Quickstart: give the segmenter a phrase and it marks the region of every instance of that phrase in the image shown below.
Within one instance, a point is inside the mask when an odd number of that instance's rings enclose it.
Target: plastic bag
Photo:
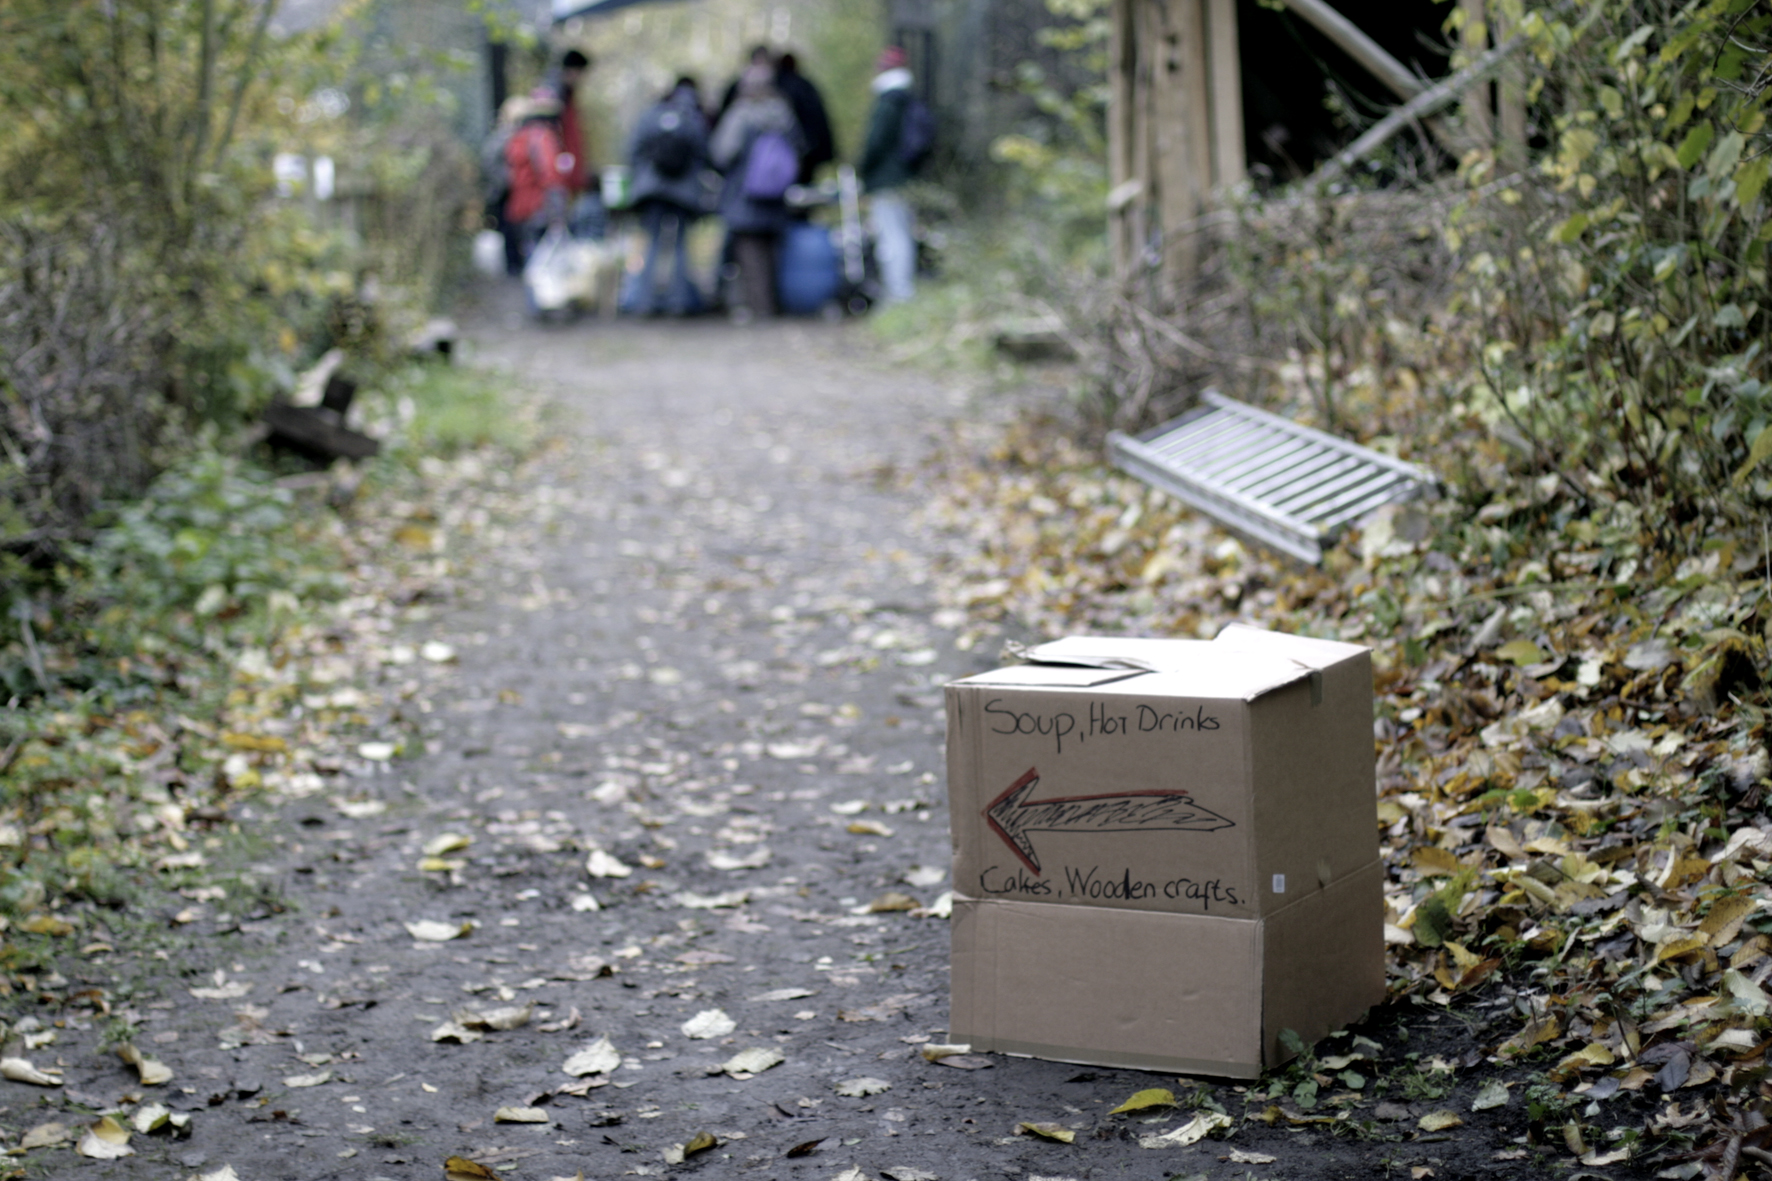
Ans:
[[[478,232],[473,239],[472,248],[472,261],[476,270],[489,276],[503,275],[505,271],[505,250],[503,236],[498,230],[487,229]]]
[[[533,305],[538,312],[558,311],[589,302],[595,294],[598,253],[595,244],[574,240],[562,228],[549,229],[537,244],[526,265],[523,277]]]

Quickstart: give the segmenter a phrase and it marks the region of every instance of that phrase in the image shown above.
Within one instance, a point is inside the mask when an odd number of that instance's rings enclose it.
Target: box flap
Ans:
[[[1171,675],[1173,679],[1155,692],[1250,701],[1309,675],[1319,666],[1295,657],[1280,645],[1240,647],[1215,641],[1114,637],[1071,636],[1027,650],[1026,656],[1038,666],[1139,670]],[[987,683],[1007,683],[992,672]],[[1356,652],[1353,646],[1337,645]],[[1288,639],[1275,633],[1260,633]]]
[[[1322,670],[1370,650],[1361,645],[1282,633],[1239,623],[1230,623],[1211,642],[1231,651],[1282,656],[1314,670]]]
[[[1006,667],[966,678],[956,683],[966,685],[1071,688],[1088,688],[1142,675],[1145,670],[1130,670],[1123,668],[1058,664],[1027,664]]]

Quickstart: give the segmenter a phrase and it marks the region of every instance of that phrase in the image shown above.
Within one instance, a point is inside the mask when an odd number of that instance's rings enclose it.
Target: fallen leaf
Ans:
[[[1548,656],[1536,644],[1528,640],[1518,639],[1494,649],[1495,655],[1520,667],[1543,663]]]
[[[917,909],[920,905],[914,897],[898,892],[888,892],[875,899],[865,907],[865,913],[884,913],[908,911]]]
[[[1048,1122],[1024,1122],[1018,1124],[1018,1130],[1049,1140],[1069,1144],[1074,1143],[1076,1138],[1075,1132],[1060,1125]]]
[[[470,933],[473,928],[472,922],[453,923],[435,920],[419,920],[403,923],[404,927],[415,940],[427,942],[440,942],[452,940]]]
[[[937,1060],[936,1064],[946,1067],[965,1070],[974,1070],[990,1068],[996,1065],[991,1058],[978,1055],[950,1055]]]
[[[562,1072],[575,1077],[607,1073],[614,1070],[620,1065],[621,1057],[608,1037],[604,1036],[586,1045],[567,1059],[562,1066]]]
[[[437,1043],[471,1044],[482,1039],[484,1035],[453,1020],[446,1020],[431,1031],[430,1040]]]
[[[1504,1107],[1508,1104],[1510,1097],[1507,1084],[1500,1079],[1492,1079],[1483,1085],[1478,1094],[1473,1100],[1471,1106],[1471,1111],[1482,1111]]]
[[[394,743],[379,741],[371,741],[358,744],[356,749],[358,756],[366,760],[384,762],[391,760],[397,752],[397,748]]]
[[[759,1047],[741,1051],[721,1065],[721,1069],[727,1074],[734,1077],[751,1077],[785,1061],[785,1057],[776,1049]]]
[[[890,1181],[941,1181],[937,1174],[918,1168],[906,1166],[895,1166],[881,1169],[882,1176]]]
[[[170,1081],[174,1076],[173,1071],[162,1063],[154,1059],[144,1056],[131,1042],[119,1043],[115,1048],[117,1055],[127,1064],[136,1068],[141,1084],[145,1086],[159,1085]]]
[[[387,808],[386,802],[381,800],[351,800],[339,797],[333,797],[330,802],[340,814],[350,819],[367,819],[384,813]]]
[[[773,856],[768,846],[756,845],[749,852],[736,856],[723,849],[711,849],[705,855],[705,861],[711,868],[721,871],[733,871],[762,868],[768,864]]]
[[[486,1166],[464,1157],[450,1156],[444,1163],[446,1181],[501,1181],[497,1174]]]
[[[433,640],[424,642],[420,649],[420,654],[425,660],[435,663],[447,663],[456,660],[456,650],[450,645],[440,641]]]
[[[1622,1146],[1608,1152],[1602,1152],[1597,1148],[1581,1155],[1579,1159],[1582,1164],[1594,1167],[1613,1165],[1629,1160],[1632,1152],[1628,1146]]]
[[[826,1138],[820,1138],[814,1140],[806,1141],[789,1148],[783,1155],[789,1159],[805,1157],[812,1154]]]
[[[1233,1148],[1226,1159],[1229,1163],[1240,1164],[1267,1164],[1276,1163],[1278,1158],[1272,1155],[1259,1152],[1245,1152]]]
[[[130,1126],[138,1133],[147,1135],[169,1125],[172,1113],[164,1104],[154,1103],[141,1105],[130,1116]]]
[[[325,1084],[331,1080],[331,1071],[321,1071],[313,1074],[288,1076],[282,1079],[283,1086],[293,1089],[309,1088]]]
[[[224,1165],[219,1169],[210,1173],[200,1175],[196,1181],[241,1181],[231,1165]],[[457,1181],[453,1177],[448,1181]]]
[[[107,1115],[88,1127],[77,1144],[76,1150],[79,1154],[93,1159],[110,1160],[136,1155],[129,1145],[130,1132],[114,1118]]]
[[[1185,1147],[1199,1141],[1213,1131],[1232,1126],[1233,1121],[1227,1116],[1219,1113],[1200,1112],[1188,1123],[1180,1126],[1168,1133],[1141,1137],[1138,1142],[1143,1149],[1164,1149]]]
[[[816,995],[816,990],[795,987],[779,989],[766,992],[748,998],[748,1003],[771,1003],[804,998]]]
[[[34,1126],[25,1133],[17,1147],[24,1150],[55,1147],[75,1139],[75,1132],[66,1125],[54,1121]]]
[[[712,1009],[699,1012],[680,1027],[684,1036],[693,1040],[705,1040],[723,1037],[732,1033],[736,1028],[736,1022],[722,1010]]]
[[[496,1109],[493,1119],[497,1123],[544,1124],[552,1122],[548,1113],[542,1108],[518,1106],[504,1106]]]
[[[1429,1132],[1438,1132],[1461,1126],[1465,1123],[1457,1113],[1443,1109],[1428,1113],[1418,1120],[1418,1126],[1421,1130]]]
[[[38,914],[20,924],[20,928],[29,933],[56,936],[64,936],[72,933],[75,929],[74,925],[66,920],[46,914]]]
[[[44,1086],[62,1086],[62,1079],[44,1071],[39,1070],[26,1059],[19,1057],[0,1058],[0,1076],[8,1080]]]
[[[1108,1114],[1117,1114],[1159,1107],[1176,1107],[1175,1095],[1170,1090],[1159,1088],[1152,1088],[1136,1092],[1119,1106],[1111,1110]]]
[[[455,1022],[469,1029],[481,1029],[497,1031],[507,1031],[519,1028],[528,1023],[533,1015],[535,1007],[532,1002],[521,1005],[500,1006],[483,1010],[465,1009],[456,1010],[453,1016]]]
[[[709,1150],[718,1146],[720,1142],[715,1135],[707,1131],[701,1131],[683,1145],[682,1150],[685,1157]]]
[[[198,999],[225,1000],[238,999],[247,995],[253,990],[255,984],[245,981],[233,981],[220,983],[213,987],[188,988],[189,994]]]
[[[594,878],[628,878],[633,872],[632,868],[613,856],[602,850],[592,850],[587,859],[586,866],[587,873]]]
[[[834,1088],[839,1096],[860,1098],[883,1093],[891,1089],[891,1084],[885,1080],[869,1077],[858,1077],[838,1082]]]
[[[854,835],[870,835],[882,837],[889,837],[893,835],[893,830],[888,826],[878,821],[867,819],[850,822],[846,827],[847,832]]]
[[[710,895],[703,895],[691,892],[680,892],[672,898],[680,907],[692,909],[708,909],[731,908],[742,906],[750,900],[750,891],[741,889]]]
[[[924,1045],[919,1049],[922,1057],[931,1062],[936,1062],[950,1056],[971,1054],[971,1044],[952,1044],[930,1043]]]

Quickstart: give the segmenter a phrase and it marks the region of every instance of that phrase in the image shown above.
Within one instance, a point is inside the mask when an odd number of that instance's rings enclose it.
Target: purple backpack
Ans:
[[[796,179],[799,169],[798,156],[786,138],[778,132],[766,131],[758,135],[748,152],[743,180],[743,195],[754,200],[780,200]]]

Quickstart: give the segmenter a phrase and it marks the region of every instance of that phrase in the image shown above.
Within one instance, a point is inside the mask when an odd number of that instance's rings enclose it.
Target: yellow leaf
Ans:
[[[1744,895],[1720,900],[1713,905],[1709,913],[1698,928],[1699,933],[1709,938],[1712,946],[1720,946],[1731,941],[1739,930],[1742,922],[1755,908],[1754,900]]]
[[[444,1163],[446,1181],[500,1181],[498,1175],[487,1167],[469,1159],[458,1156],[450,1156]]]
[[[1512,641],[1495,650],[1495,655],[1520,667],[1543,663],[1548,656],[1534,643],[1528,640],[1521,639]]]
[[[1708,946],[1709,941],[1707,937],[1700,935],[1692,935],[1674,939],[1659,946],[1656,951],[1655,962],[1659,963],[1701,951]]]
[[[168,1082],[174,1077],[173,1071],[162,1063],[144,1055],[131,1043],[125,1042],[116,1045],[116,1053],[125,1063],[137,1069],[141,1083],[145,1086],[159,1085]]]
[[[1450,876],[1462,868],[1456,857],[1448,850],[1434,846],[1423,846],[1415,849],[1412,854],[1412,863],[1414,868],[1425,876]]]
[[[685,1157],[717,1147],[720,1142],[711,1132],[703,1131],[698,1133],[682,1147]]]
[[[1423,1116],[1418,1120],[1418,1125],[1421,1130],[1429,1132],[1439,1132],[1462,1126],[1464,1122],[1461,1117],[1454,1112],[1442,1109]]]
[[[221,736],[223,744],[235,749],[267,753],[282,753],[288,750],[287,744],[283,738],[275,736],[255,735],[229,731]]]
[[[868,913],[883,913],[914,910],[920,905],[914,897],[898,892],[889,892],[873,900],[866,909]]]
[[[66,920],[44,914],[38,914],[21,924],[21,929],[29,933],[56,936],[64,936],[75,931],[74,925]]]
[[[471,837],[460,834],[447,832],[438,835],[425,844],[422,851],[427,857],[438,857],[468,848],[471,843]]]
[[[1075,1132],[1053,1123],[1041,1123],[1023,1122],[1018,1125],[1021,1131],[1046,1139],[1069,1144],[1075,1142]]]
[[[1176,1107],[1175,1095],[1169,1089],[1153,1088],[1137,1092],[1116,1108],[1111,1110],[1108,1114],[1118,1114],[1158,1107]]]

